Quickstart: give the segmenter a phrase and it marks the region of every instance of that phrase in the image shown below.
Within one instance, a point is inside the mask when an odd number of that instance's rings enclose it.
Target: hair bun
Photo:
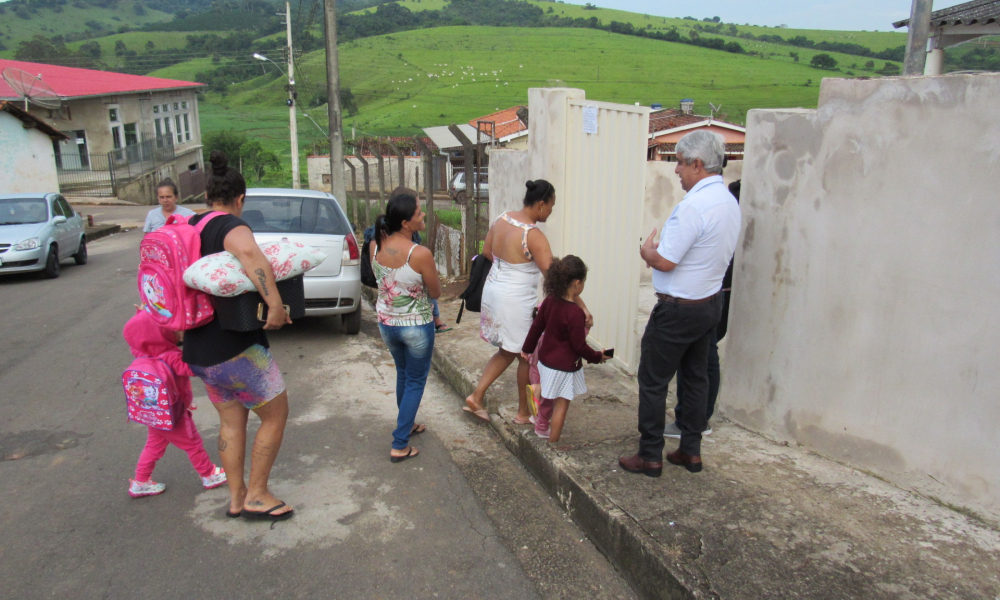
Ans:
[[[533,190],[535,189],[537,185],[535,181],[534,181],[528,180],[525,185],[528,190]]]
[[[212,150],[209,160],[212,166],[213,173],[218,176],[223,176],[227,173],[228,167],[228,160],[225,154],[217,150]]]

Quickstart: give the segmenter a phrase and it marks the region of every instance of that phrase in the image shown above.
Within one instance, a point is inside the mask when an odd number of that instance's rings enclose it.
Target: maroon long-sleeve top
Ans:
[[[538,349],[538,360],[548,368],[568,372],[574,372],[582,368],[582,358],[591,363],[600,363],[603,355],[589,346],[586,341],[585,315],[582,309],[574,303],[561,298],[550,296],[543,301],[533,322],[522,349],[525,354],[534,354],[540,336],[545,333],[544,341]]]

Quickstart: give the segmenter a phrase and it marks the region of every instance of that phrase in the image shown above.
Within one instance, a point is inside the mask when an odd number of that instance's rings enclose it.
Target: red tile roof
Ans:
[[[499,140],[518,133],[528,130],[528,126],[519,119],[517,112],[524,106],[515,106],[510,108],[471,120],[469,123],[473,128],[477,127],[477,121],[494,121],[496,132],[495,138]],[[482,123],[481,128],[486,134],[491,134],[493,127],[487,123]]]
[[[649,133],[653,133],[702,122],[708,119],[706,117],[683,113],[677,109],[669,109],[652,113],[651,112],[649,120]]]
[[[175,89],[203,88],[206,84],[143,76],[18,61],[0,59],[0,71],[10,67],[20,69],[32,75],[41,75],[42,81],[50,87],[62,98],[73,98],[99,96],[144,91],[155,91]],[[0,99],[18,99],[18,94],[0,77]]]

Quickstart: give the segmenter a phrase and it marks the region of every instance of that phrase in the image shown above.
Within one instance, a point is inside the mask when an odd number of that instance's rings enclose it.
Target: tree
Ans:
[[[120,39],[115,41],[115,47],[114,51],[116,56],[124,56],[128,51],[128,50],[123,40]]]
[[[94,59],[100,58],[102,54],[102,50],[99,44],[95,41],[90,41],[81,45],[79,49],[79,53]]]
[[[799,58],[800,58],[799,54],[796,52],[789,52],[789,56],[795,61],[793,62],[799,62]]]
[[[249,140],[242,145],[239,150],[239,158],[241,159],[243,170],[252,173],[258,184],[269,169],[275,170],[280,169],[280,160],[274,152],[266,151],[258,140]]]
[[[146,44],[145,43],[145,47],[147,51],[152,50],[155,48],[155,44],[152,40],[148,40]]]
[[[870,60],[865,63],[864,68],[867,70],[874,70],[875,66],[875,62],[871,60]]]
[[[900,68],[897,64],[886,62],[884,67],[879,72],[884,75],[898,75],[900,72]]]
[[[835,69],[837,65],[837,61],[833,57],[828,54],[823,53],[814,55],[810,61],[810,65],[816,68],[831,70]]]
[[[146,13],[146,7],[140,2],[135,2],[133,6],[133,11],[135,15],[140,16],[144,16]]]
[[[246,134],[232,130],[221,131],[208,133],[203,136],[203,142],[204,146],[203,151],[205,163],[207,162],[211,152],[217,150],[225,154],[231,163],[237,162],[242,145],[248,141]]]

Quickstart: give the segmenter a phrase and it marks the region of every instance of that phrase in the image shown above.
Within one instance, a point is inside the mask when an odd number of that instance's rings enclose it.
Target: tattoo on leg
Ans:
[[[261,287],[264,296],[269,296],[269,292],[266,283],[266,277],[265,272],[262,268],[255,269],[255,273],[258,277]]]
[[[262,506],[265,504],[261,501],[251,501],[247,503],[250,506]]]
[[[218,448],[220,452],[224,452],[227,449],[228,445],[228,441],[225,440],[220,437],[218,441]]]

